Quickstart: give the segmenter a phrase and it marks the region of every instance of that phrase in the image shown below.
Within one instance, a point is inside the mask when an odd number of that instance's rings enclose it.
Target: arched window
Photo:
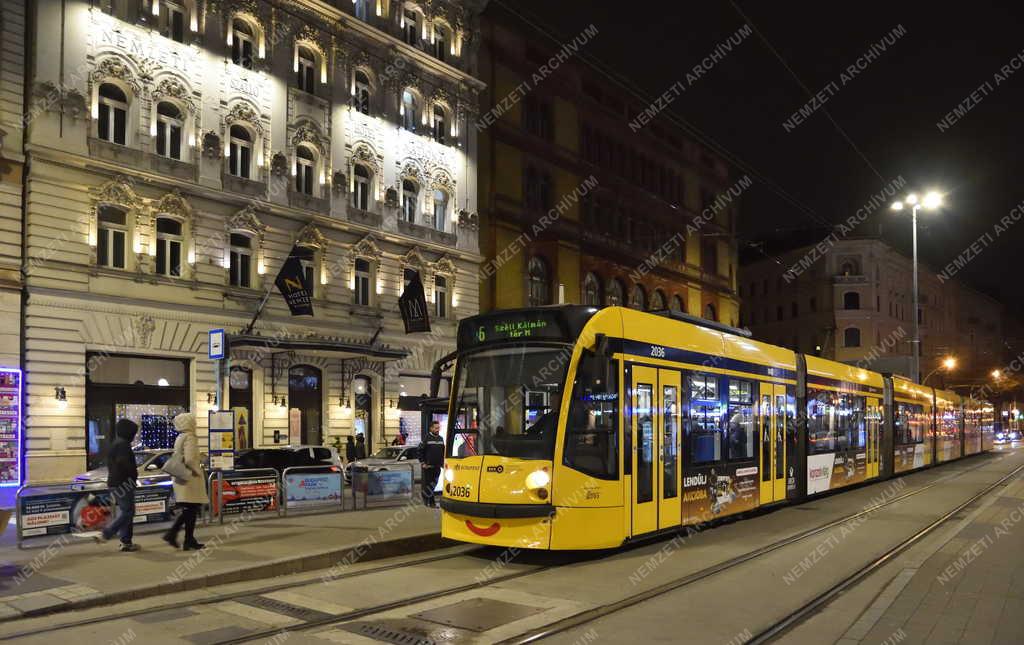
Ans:
[[[232,20],[231,31],[232,62],[246,69],[253,69],[255,54],[257,50],[257,36],[254,29],[244,20],[237,18]]]
[[[643,286],[639,284],[634,284],[630,292],[629,303],[629,307],[642,311],[646,310],[646,294]]]
[[[124,91],[114,83],[103,83],[99,88],[98,121],[98,137],[109,142],[122,145],[126,145],[128,107],[129,107],[128,99]]]
[[[685,313],[686,309],[680,296],[674,295],[670,302],[670,310],[674,312]]]
[[[253,137],[246,127],[239,125],[231,125],[229,133],[230,137],[229,146],[229,171],[231,175],[247,179],[252,177],[252,170]]]
[[[661,290],[655,290],[651,296],[649,307],[651,311],[661,311],[665,309],[665,296]]]
[[[168,217],[158,217],[156,221],[156,274],[175,278],[181,276],[182,252],[182,245],[183,239],[181,222]]]
[[[300,45],[296,47],[296,59],[295,63],[296,81],[296,87],[301,90],[310,94],[315,94],[316,82],[316,56],[310,48],[306,46]]]
[[[415,182],[407,179],[402,181],[402,212],[404,220],[411,223],[416,223],[416,214],[418,199],[418,188]]]
[[[849,310],[856,310],[860,309],[860,294],[857,292],[846,292],[843,297],[844,309]]]
[[[588,305],[598,307],[602,305],[600,281],[598,277],[593,273],[587,273],[583,282],[583,289],[582,300],[584,305]]]
[[[433,116],[434,122],[433,133],[433,137],[436,142],[441,144],[445,144],[447,139],[446,126],[446,116],[445,109],[439,105],[435,105],[433,109]]]
[[[316,173],[316,156],[308,146],[301,145],[296,148],[295,183],[295,191],[307,195],[313,195],[314,187],[314,177]]]
[[[353,207],[361,210],[369,210],[371,183],[372,175],[367,167],[361,164],[356,164],[354,168],[354,176]]]
[[[436,319],[444,319],[447,317],[448,303],[448,290],[447,279],[443,276],[435,276],[434,292],[435,314]]]
[[[448,195],[444,190],[436,189],[433,196],[433,223],[435,228],[440,231],[444,231],[446,227],[446,217],[448,206]]]
[[[371,86],[369,79],[365,72],[356,69],[353,79],[353,105],[356,110],[366,115],[370,115]]]
[[[709,320],[718,321],[716,309],[714,305],[709,303],[705,308],[704,317]]]
[[[848,348],[853,348],[860,347],[861,343],[861,333],[858,327],[849,327],[844,332],[844,346]]]
[[[624,300],[624,288],[622,283],[618,278],[614,278],[609,281],[606,290],[605,298],[607,306],[621,306]]]
[[[100,206],[97,215],[97,265],[102,267],[122,269],[126,268],[126,245],[128,234],[127,217],[125,211],[119,208],[111,206]]]
[[[252,236],[245,233],[230,233],[229,285],[237,287],[252,288],[252,268],[253,250]]]
[[[411,90],[404,90],[402,96],[402,102],[401,111],[403,127],[411,132],[415,132],[417,128],[419,110],[417,97]]]
[[[532,256],[528,263],[528,306],[538,306],[550,304],[550,277],[547,262],[538,256]]]
[[[366,306],[370,305],[371,283],[371,266],[369,261],[365,259],[360,258],[355,260],[354,269],[354,304]]]
[[[176,105],[166,101],[158,103],[157,110],[157,125],[156,130],[157,134],[156,149],[157,154],[166,157],[177,160],[181,160],[181,155],[184,124],[184,120],[181,112]]]

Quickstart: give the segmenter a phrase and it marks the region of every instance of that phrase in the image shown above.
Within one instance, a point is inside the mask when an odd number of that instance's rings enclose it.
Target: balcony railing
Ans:
[[[834,278],[834,284],[843,284],[847,285],[856,284],[868,284],[868,276],[864,275],[836,275]]]

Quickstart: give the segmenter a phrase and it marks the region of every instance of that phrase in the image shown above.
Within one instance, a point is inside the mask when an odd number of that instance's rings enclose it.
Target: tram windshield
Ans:
[[[521,346],[483,351],[460,358],[452,397],[455,402],[455,414],[450,418],[448,456],[457,458],[481,455],[496,455],[527,459],[553,459],[559,409],[572,348],[528,347]]]

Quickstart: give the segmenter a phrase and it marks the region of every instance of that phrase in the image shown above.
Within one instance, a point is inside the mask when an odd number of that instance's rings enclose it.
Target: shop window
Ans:
[[[247,288],[252,288],[252,260],[253,252],[251,236],[241,233],[230,233],[229,285],[236,287]]]
[[[412,223],[416,223],[416,214],[418,199],[418,188],[415,182],[408,180],[402,180],[402,214],[405,221]]]
[[[315,367],[307,365],[298,365],[290,368],[288,373],[289,383],[288,399],[289,413],[289,421],[297,412],[300,434],[299,443],[306,445],[320,445],[322,441],[322,411],[323,407],[321,371]]]
[[[369,306],[371,294],[371,267],[369,261],[361,258],[355,260],[354,269],[354,301],[356,305]]]
[[[551,304],[550,274],[546,261],[538,256],[532,256],[528,263],[528,306],[539,306]]]
[[[182,142],[184,127],[184,119],[178,107],[172,103],[164,101],[159,103],[157,107],[157,118],[156,131],[157,135],[156,146],[156,151],[158,155],[181,161]]]
[[[110,206],[100,206],[97,215],[97,266],[120,269],[126,268],[126,246],[128,234],[127,218],[124,210]]]
[[[312,196],[314,192],[316,169],[316,156],[308,146],[301,145],[296,148],[295,183],[295,191],[303,194]]]
[[[373,395],[371,378],[364,376],[358,376],[353,380],[352,387],[355,401],[353,419],[353,428],[356,436],[357,452],[361,444],[364,452],[366,445],[372,445],[372,435]]]
[[[584,349],[579,361],[572,396],[566,435],[563,462],[568,467],[600,479],[613,480],[618,479],[618,418],[619,414],[618,363],[612,359],[600,357]]]
[[[253,137],[246,127],[239,125],[232,125],[229,130],[229,171],[231,175],[250,180],[252,173]]]
[[[100,139],[121,145],[126,145],[127,137],[127,118],[129,103],[126,93],[119,87],[112,83],[104,83],[99,87],[97,135]]]
[[[366,115],[370,114],[371,87],[369,79],[365,72],[359,70],[354,71],[353,86],[353,106],[358,111]]]
[[[164,216],[156,219],[156,274],[171,277],[181,277],[182,244],[183,240],[182,233],[182,222]]]
[[[371,180],[372,176],[368,168],[361,164],[354,165],[354,172],[353,207],[360,210],[368,210],[370,201]]]
[[[236,411],[236,431],[235,450],[243,450],[253,447],[253,373],[251,369],[237,366],[232,366],[229,373],[229,407]]]

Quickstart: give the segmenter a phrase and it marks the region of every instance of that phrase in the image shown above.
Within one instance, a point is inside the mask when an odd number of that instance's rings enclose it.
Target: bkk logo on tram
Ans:
[[[739,468],[730,473],[719,474],[715,467],[707,471],[683,477],[683,501],[686,514],[690,517],[709,519],[713,517],[741,512],[755,508],[758,503],[758,486],[757,477],[758,467]]]
[[[807,493],[811,494],[845,486],[864,481],[866,477],[866,453],[862,452],[852,455],[848,453],[830,453],[808,455],[807,462]]]

